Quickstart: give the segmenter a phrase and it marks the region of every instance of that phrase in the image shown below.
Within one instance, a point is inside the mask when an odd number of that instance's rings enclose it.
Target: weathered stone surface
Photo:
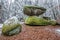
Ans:
[[[29,16],[35,16],[33,15],[38,16],[44,13],[46,10],[45,8],[36,6],[24,6],[23,12],[25,12],[23,13]]]
[[[19,23],[18,19],[15,17],[11,17],[13,18],[10,18],[4,22],[2,29],[2,34],[9,35],[11,35],[19,33],[21,30],[21,25]]]

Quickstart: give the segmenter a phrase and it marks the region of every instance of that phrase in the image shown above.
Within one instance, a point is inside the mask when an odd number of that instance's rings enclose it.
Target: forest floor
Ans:
[[[50,26],[52,25],[46,26],[30,26],[22,24],[22,30],[19,34],[12,36],[8,36],[0,35],[0,40],[60,40],[60,26],[56,25],[57,26]]]

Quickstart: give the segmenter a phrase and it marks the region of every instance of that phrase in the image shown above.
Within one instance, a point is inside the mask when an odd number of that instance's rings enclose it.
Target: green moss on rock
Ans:
[[[22,27],[21,26],[19,23],[18,19],[15,17],[11,17],[13,18],[10,18],[4,22],[2,29],[2,34],[7,35],[11,35],[16,34],[20,32]],[[17,29],[18,29],[18,30],[17,31]],[[15,31],[14,32],[14,30],[15,30]]]
[[[31,16],[27,18],[26,17],[25,24],[32,25],[49,25],[49,22],[46,20],[42,18],[39,18],[35,16]]]
[[[26,17],[25,24],[32,25],[39,25],[43,26],[48,25],[56,25],[56,21],[52,20],[47,20],[43,18],[39,18],[36,16],[29,16],[27,19]]]
[[[53,26],[57,24],[58,23],[54,20],[49,20],[50,25],[54,25]]]

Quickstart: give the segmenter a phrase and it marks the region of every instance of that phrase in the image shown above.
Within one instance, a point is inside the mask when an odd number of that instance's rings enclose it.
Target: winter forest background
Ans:
[[[0,0],[0,23],[4,22],[5,20],[11,17],[16,16],[20,21],[24,19],[23,18],[26,16],[23,14],[23,6],[28,5],[32,5],[39,6],[43,7],[47,9],[46,13],[43,14],[43,16],[47,16],[52,18],[50,19],[57,19],[58,18],[59,20],[60,16],[60,0]]]

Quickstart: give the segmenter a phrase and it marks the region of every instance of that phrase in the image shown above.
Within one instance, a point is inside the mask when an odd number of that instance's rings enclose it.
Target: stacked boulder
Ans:
[[[41,18],[37,17],[40,16],[47,11],[46,10],[46,9],[42,7],[34,6],[24,6],[23,13],[24,11],[24,14],[28,16],[25,20],[25,24],[30,25],[39,25],[43,26],[48,25],[56,25],[56,21],[54,20],[49,20],[49,17],[39,17]]]

